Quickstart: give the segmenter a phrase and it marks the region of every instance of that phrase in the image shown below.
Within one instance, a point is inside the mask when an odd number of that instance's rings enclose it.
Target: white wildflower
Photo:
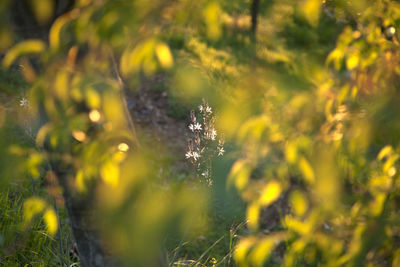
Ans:
[[[212,111],[212,110],[210,106],[207,106],[205,110],[207,112],[205,113],[210,113],[211,115]]]
[[[20,101],[20,106],[23,107],[27,107],[29,104],[29,100],[28,102],[27,98],[23,97]]]
[[[225,151],[223,147],[218,147],[218,156],[222,156],[223,155]]]
[[[190,151],[189,151],[185,154],[186,158],[187,159],[188,159],[192,157],[193,155],[194,154]]]
[[[189,125],[189,129],[193,132],[197,130],[200,130],[198,131],[202,130],[202,127],[200,123],[194,123],[196,124],[191,124]]]
[[[199,158],[200,158],[200,154],[197,152],[192,152],[192,156],[195,161]]]
[[[210,133],[210,136],[211,140],[215,140],[215,139],[217,135],[217,133],[215,129],[212,129]]]
[[[200,106],[198,107],[201,113],[202,112],[203,112],[204,109],[202,105],[198,105]]]
[[[202,127],[200,123],[196,123],[194,126],[194,130],[202,130]]]

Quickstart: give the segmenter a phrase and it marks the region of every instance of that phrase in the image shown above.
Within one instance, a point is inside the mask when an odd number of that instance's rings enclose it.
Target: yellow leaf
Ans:
[[[264,188],[260,197],[260,204],[264,206],[268,206],[269,205],[277,199],[278,199],[282,191],[280,183],[276,181],[270,181]]]
[[[342,49],[336,48],[329,54],[327,58],[326,63],[329,64],[333,63],[334,66],[336,70],[340,70],[342,61],[343,60],[344,52],[343,53]]]
[[[63,101],[66,101],[68,97],[69,91],[68,93],[69,85],[69,73],[65,71],[59,71],[55,79],[54,86],[55,92],[59,99]]]
[[[53,50],[54,49],[58,48],[60,43],[60,34],[63,27],[70,21],[79,17],[79,9],[75,9],[62,15],[55,20],[49,32],[49,40],[50,46]]]
[[[86,190],[85,178],[83,170],[79,170],[76,175],[75,182],[76,188],[78,192],[85,192]]]
[[[370,204],[369,209],[370,207],[370,213],[374,216],[378,216],[382,213],[384,205],[385,202],[387,197],[385,193],[378,193]]]
[[[349,57],[348,57],[346,61],[346,65],[349,70],[352,70],[358,66],[359,62],[359,56],[354,54]]]
[[[46,137],[53,128],[53,126],[49,123],[48,123],[41,127],[37,134],[36,139],[36,143],[38,147],[43,147]]]
[[[120,65],[119,67],[122,74],[123,75],[127,75],[130,73],[131,69],[130,59],[131,51],[128,47],[122,54],[120,61]]]
[[[308,206],[308,202],[304,194],[299,191],[294,191],[290,196],[290,201],[291,205],[293,208],[295,213],[300,216],[304,215],[304,214],[307,210]]]
[[[311,166],[307,160],[303,157],[302,156],[299,162],[299,167],[302,173],[305,180],[309,183],[313,184],[315,181],[314,171],[313,170]]]
[[[35,153],[30,156],[27,162],[27,168],[32,176],[32,178],[36,179],[39,178],[40,174],[39,167],[43,162],[44,160],[43,155],[39,154],[40,153]]]
[[[10,49],[4,58],[2,64],[4,68],[9,68],[17,58],[23,55],[30,54],[35,54],[40,53],[44,51],[46,47],[45,43],[41,40],[33,39],[30,40],[22,41]]]
[[[227,185],[234,183],[236,187],[239,191],[241,191],[245,188],[248,183],[251,171],[251,167],[250,167],[249,163],[243,160],[238,160],[233,164],[228,180]]]
[[[173,58],[171,52],[169,48],[166,44],[162,43],[161,43],[157,45],[155,49],[156,55],[160,63],[163,68],[168,68],[172,67],[173,63]]]
[[[120,64],[121,72],[125,75],[139,71],[139,70],[143,70],[144,72],[149,74],[152,73],[156,70],[157,64],[155,57],[156,48],[157,40],[153,38],[145,40],[135,46],[133,50],[132,49],[128,49],[123,53]],[[172,55],[171,58],[172,61]]]
[[[56,214],[54,210],[50,208],[48,208],[44,214],[43,216],[45,224],[46,224],[47,231],[52,235],[54,235],[57,231],[58,227],[58,223]]]
[[[43,199],[36,197],[31,197],[24,202],[23,209],[24,222],[29,224],[33,217],[40,213],[46,208],[47,204]]]
[[[260,211],[260,207],[258,203],[256,202],[254,202],[250,204],[247,209],[247,220],[249,229],[254,231],[257,230],[258,226],[259,215]]]
[[[254,244],[256,241],[257,240],[253,237],[249,237],[241,239],[240,240],[235,249],[234,256],[235,260],[241,265],[239,266],[244,266],[246,261],[246,257],[250,249]]]
[[[274,240],[270,238],[266,238],[262,241],[258,243],[256,247],[251,253],[251,258],[253,265],[251,266],[263,266],[263,264],[268,256],[271,252],[275,245],[274,244]]]
[[[123,129],[126,126],[125,115],[124,111],[122,106],[121,99],[118,95],[111,92],[107,92],[103,98],[102,108],[105,119],[109,121],[109,130]]]
[[[304,0],[301,9],[305,17],[311,25],[316,26],[318,22],[320,13],[320,7],[322,3],[322,1],[320,0]]]
[[[389,173],[389,169],[394,165],[397,160],[399,160],[400,156],[397,154],[393,155],[392,155],[389,157],[388,158],[383,166],[383,170],[385,173]]]
[[[312,228],[312,222],[304,222],[296,219],[291,216],[288,215],[287,217],[286,215],[283,221],[284,226],[291,230],[292,231],[296,232],[302,235],[307,235],[311,232]]]
[[[392,185],[392,180],[390,177],[386,176],[381,176],[379,177],[373,177],[368,180],[368,186],[369,190],[373,193],[378,192],[386,192],[391,189]]]
[[[119,167],[115,163],[111,161],[108,161],[102,166],[101,171],[101,175],[105,183],[113,187],[117,187],[119,182]]]
[[[393,150],[391,146],[388,145],[386,146],[383,148],[382,148],[377,157],[378,160],[382,160],[385,157],[391,154]]]
[[[273,234],[269,234],[267,237],[260,239],[251,251],[249,257],[251,260],[252,265],[250,266],[265,266],[265,262],[270,254],[277,245],[288,237],[287,233],[283,232],[277,232]]]
[[[92,88],[88,88],[85,92],[86,100],[87,105],[92,109],[97,109],[99,108],[101,103],[101,99],[100,95],[96,90]]]
[[[286,145],[285,149],[285,153],[286,159],[289,163],[295,163],[297,159],[297,145],[293,142],[288,142]]]

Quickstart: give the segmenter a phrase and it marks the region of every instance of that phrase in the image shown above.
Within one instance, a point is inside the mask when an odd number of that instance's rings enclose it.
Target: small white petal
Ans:
[[[195,161],[199,158],[200,158],[200,154],[196,153],[198,152],[194,152],[193,151],[192,156]]]
[[[194,130],[202,130],[202,128],[201,124],[197,123],[194,125]]]
[[[28,106],[29,102],[28,101],[24,96],[20,101],[20,106],[24,107]]]
[[[211,140],[215,140],[215,139],[217,135],[217,133],[215,129],[212,129],[209,135],[209,138],[210,136]]]

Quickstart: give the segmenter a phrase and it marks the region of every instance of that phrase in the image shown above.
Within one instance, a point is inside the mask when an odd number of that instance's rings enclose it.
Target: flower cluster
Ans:
[[[225,141],[221,137],[216,145],[217,132],[215,128],[215,117],[213,114],[212,109],[203,98],[203,103],[199,106],[200,118],[198,119],[194,110],[192,110],[190,114],[191,118],[191,124],[188,126],[194,136],[188,140],[188,150],[185,155],[196,168],[198,175],[204,177],[208,185],[212,185],[211,174],[211,158],[216,155],[221,157],[225,151],[223,146]]]
[[[26,97],[22,97],[20,100],[20,106],[23,107],[28,107],[29,106],[29,102],[27,98]]]

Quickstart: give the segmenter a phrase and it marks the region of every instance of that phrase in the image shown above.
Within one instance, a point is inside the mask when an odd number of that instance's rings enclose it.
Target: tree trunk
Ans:
[[[81,266],[86,267],[95,267],[116,266],[115,262],[110,255],[105,249],[104,243],[101,242],[101,238],[99,233],[99,229],[97,229],[94,213],[95,211],[93,203],[93,192],[84,197],[78,196],[71,191],[68,184],[70,173],[62,171],[59,168],[56,164],[52,164],[52,168],[56,173],[63,190],[63,194],[65,202],[65,205],[72,230],[73,235],[76,242]]]
[[[256,34],[257,26],[257,22],[259,10],[259,6],[260,0],[254,0],[252,1],[251,10],[251,30],[254,35]]]

